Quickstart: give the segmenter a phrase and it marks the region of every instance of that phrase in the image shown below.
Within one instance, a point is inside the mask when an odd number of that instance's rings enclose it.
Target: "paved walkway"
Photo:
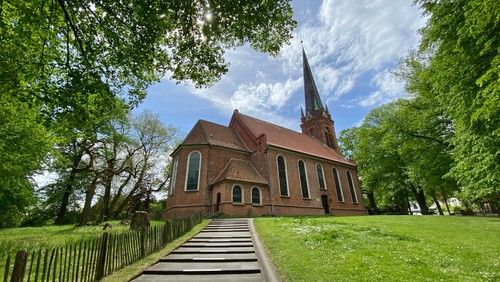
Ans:
[[[248,219],[215,219],[198,234],[165,257],[160,259],[157,263],[148,268],[138,277],[133,281],[254,281],[275,280],[273,276],[269,276],[269,263],[262,251],[257,238],[256,248],[251,236],[255,236],[251,230]]]

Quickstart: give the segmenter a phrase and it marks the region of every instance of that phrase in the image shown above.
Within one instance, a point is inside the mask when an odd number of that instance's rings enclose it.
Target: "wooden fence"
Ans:
[[[128,231],[124,233],[116,234],[105,232],[98,238],[83,240],[61,247],[33,250],[19,250],[15,256],[7,256],[3,281],[82,281],[97,281],[110,274],[160,249],[170,242],[183,235],[202,220],[202,215],[192,215],[185,218],[168,221],[162,226],[156,226],[136,231]]]

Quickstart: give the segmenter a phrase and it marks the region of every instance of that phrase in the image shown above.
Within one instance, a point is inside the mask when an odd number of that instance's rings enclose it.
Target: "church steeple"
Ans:
[[[307,57],[303,48],[302,47],[303,63],[303,71],[305,103],[305,116],[301,107],[301,123],[302,133],[306,134],[319,140],[329,147],[337,151],[338,151],[338,146],[336,138],[333,119],[332,121],[327,105],[324,108],[317,89]]]
[[[306,114],[311,113],[316,110],[323,108],[323,107],[312,73],[308,61],[307,57],[303,48],[302,47],[303,63],[303,68],[304,90],[305,98]]]

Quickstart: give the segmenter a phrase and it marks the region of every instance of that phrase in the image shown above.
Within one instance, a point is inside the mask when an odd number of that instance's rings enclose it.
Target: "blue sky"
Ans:
[[[311,67],[322,101],[328,105],[334,121],[337,134],[343,129],[358,125],[370,109],[398,98],[404,95],[404,85],[390,74],[410,49],[415,48],[419,41],[417,30],[426,23],[417,7],[412,5],[413,0],[325,0],[323,1],[292,1],[294,17],[298,23],[293,40],[281,50],[279,56],[275,57],[254,51],[247,46],[226,51],[225,60],[230,64],[229,71],[220,81],[210,88],[195,89],[188,83],[177,84],[167,77],[149,88],[147,97],[136,111],[150,110],[160,115],[163,122],[180,128],[182,133],[186,135],[199,118],[227,125],[234,109],[238,111],[299,131],[300,117],[300,108],[304,103],[302,72],[301,40],[308,56]]]

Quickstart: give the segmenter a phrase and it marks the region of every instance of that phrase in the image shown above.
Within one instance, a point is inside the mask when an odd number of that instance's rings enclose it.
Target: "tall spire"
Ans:
[[[307,57],[305,53],[304,48],[302,48],[303,54],[303,68],[304,86],[305,98],[306,114],[312,112],[317,109],[323,108],[323,106],[316,86],[314,80],[308,61]]]

